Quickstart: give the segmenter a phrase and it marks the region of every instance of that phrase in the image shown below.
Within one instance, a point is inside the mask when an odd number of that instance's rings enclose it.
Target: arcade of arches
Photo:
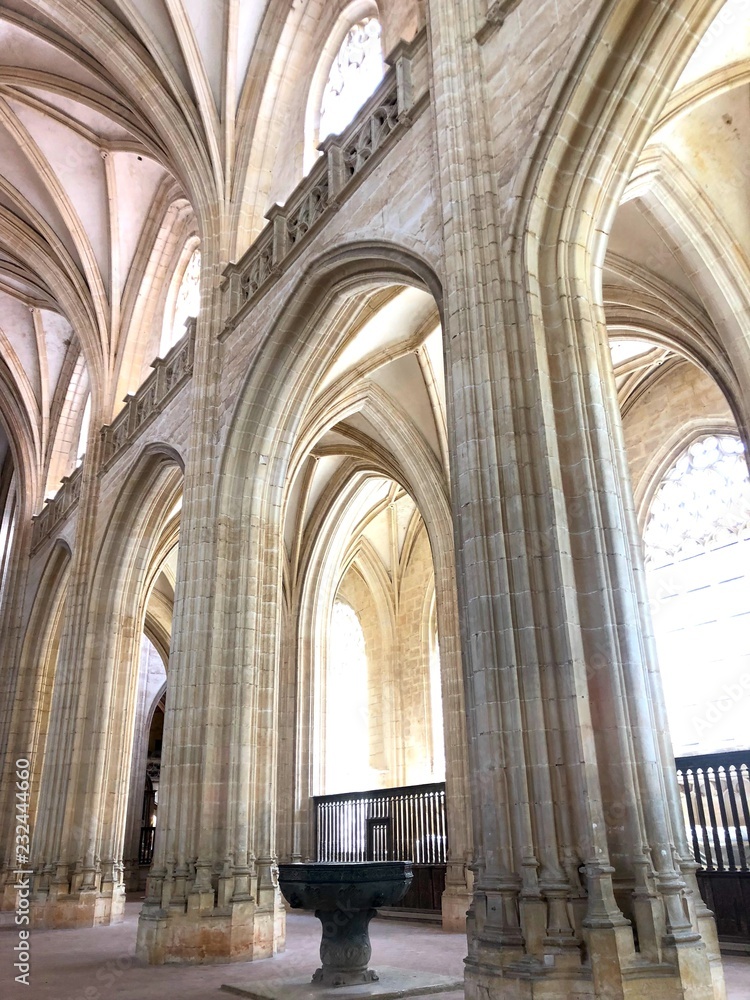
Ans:
[[[136,953],[151,964],[266,958],[285,948],[285,911],[277,880],[277,862],[315,858],[314,796],[445,782],[444,928],[467,930],[466,997],[724,998],[716,920],[703,900],[675,759],[750,749],[750,485],[745,457],[750,422],[750,10],[746,0],[464,0],[150,0],[0,0],[0,745],[3,749],[0,893],[6,909],[14,908],[16,761],[27,761],[33,923],[48,929],[108,925],[121,919],[126,891],[142,893]],[[734,850],[749,858],[748,821],[734,818]]]

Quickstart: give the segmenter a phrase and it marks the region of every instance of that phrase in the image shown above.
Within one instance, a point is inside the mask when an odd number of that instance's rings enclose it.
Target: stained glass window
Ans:
[[[359,109],[373,92],[381,81],[385,70],[382,52],[381,35],[381,26],[376,17],[369,17],[360,21],[349,30],[334,60],[324,91],[320,110],[319,142],[332,134],[338,134],[350,123]]]
[[[644,535],[647,562],[657,566],[670,563],[736,540],[750,533],[750,483],[741,440],[734,435],[710,435],[697,440],[683,453],[665,476],[654,497]]]

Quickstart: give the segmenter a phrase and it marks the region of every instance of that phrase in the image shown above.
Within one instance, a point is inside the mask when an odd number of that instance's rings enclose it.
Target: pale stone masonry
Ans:
[[[0,586],[3,906],[13,908],[15,760],[30,759],[34,926],[56,928],[107,925],[122,919],[126,887],[138,888],[138,842],[148,730],[156,702],[166,696],[155,843],[138,930],[137,957],[155,965],[269,958],[286,947],[277,865],[314,856],[311,797],[326,790],[326,676],[335,600],[352,608],[363,634],[367,676],[364,758],[382,787],[438,780],[444,754],[449,849],[442,926],[467,931],[466,998],[722,1000],[725,995],[715,920],[701,898],[684,824],[652,631],[640,537],[653,493],[668,464],[701,433],[749,434],[750,420],[750,228],[747,223],[750,40],[739,0],[353,0],[106,3],[101,0],[26,0],[0,7],[0,45],[14,54],[3,75],[0,223]],[[386,62],[382,82],[343,132],[314,149],[318,94],[351,27],[378,17]],[[191,253],[201,245],[200,311],[182,339],[150,370]],[[613,368],[610,341],[645,342]],[[81,464],[76,449],[90,392],[91,423]]]

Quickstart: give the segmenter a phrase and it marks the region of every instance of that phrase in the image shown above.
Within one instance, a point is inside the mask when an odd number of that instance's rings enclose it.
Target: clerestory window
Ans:
[[[170,323],[166,316],[159,355],[164,356],[174,344],[184,336],[186,322],[189,318],[198,316],[201,298],[200,291],[201,253],[200,248],[196,248],[192,253],[182,274],[174,300]]]
[[[86,451],[90,426],[91,414],[91,393],[89,392],[86,399],[79,434],[76,457],[76,466],[81,465]]]
[[[375,17],[367,17],[354,24],[348,31],[332,64],[324,90],[320,108],[318,136],[320,141],[332,134],[337,134],[344,130],[377,87],[383,77],[385,69],[382,50],[380,21]]]
[[[657,566],[699,554],[712,548],[733,542],[750,532],[750,486],[742,442],[734,435],[710,435],[697,440],[686,449],[665,476],[653,499],[644,535],[647,562]]]
[[[674,750],[677,756],[747,747],[750,743],[747,727],[747,705],[750,701],[750,484],[742,443],[736,435],[705,435],[685,449],[662,479],[655,493],[644,533],[644,548],[652,616]]]

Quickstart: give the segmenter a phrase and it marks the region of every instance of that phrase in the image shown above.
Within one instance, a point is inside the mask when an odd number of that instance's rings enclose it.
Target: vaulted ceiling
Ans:
[[[218,225],[223,263],[240,255],[255,232],[270,199],[284,195],[272,185],[286,130],[302,122],[311,69],[344,4],[293,0],[0,0],[0,420],[13,448],[32,507],[36,509],[74,465],[86,397],[93,393],[93,430],[113,419],[125,394],[138,388],[158,350],[167,281],[175,270],[187,240],[205,236],[205,226]],[[736,316],[731,294],[750,290],[750,179],[746,167],[750,128],[750,26],[742,15],[742,0],[728,0],[722,30],[710,31],[683,75],[640,162],[614,224],[603,272],[605,306],[618,336],[656,335],[657,345],[674,349],[677,327],[711,346],[717,329],[732,325],[739,339],[750,319]],[[401,394],[406,383],[422,384],[415,354],[372,377],[393,381],[383,389]],[[391,36],[413,31],[415,1],[383,2]],[[444,427],[424,417],[424,432],[432,449],[444,460]],[[737,359],[716,355],[711,370],[731,369]],[[721,232],[719,249],[704,234]]]
[[[659,121],[641,155],[612,226],[603,271],[605,311],[611,336],[649,340],[651,352],[620,358],[615,368],[621,405],[666,374],[686,357],[717,379],[725,393],[737,398],[750,388],[750,372],[746,359],[750,328],[750,180],[747,151],[750,146],[750,25],[744,0],[730,0],[722,8],[681,75]]]
[[[0,414],[25,461],[25,479],[37,505],[73,467],[86,397],[93,390],[95,425],[113,418],[125,394],[139,385],[156,355],[164,294],[157,285],[171,271],[187,236],[200,231],[199,202],[221,202],[234,131],[235,117],[261,24],[270,5],[266,0],[105,0],[8,0],[0,5],[0,354],[5,394],[13,393],[17,407],[2,406]]]

